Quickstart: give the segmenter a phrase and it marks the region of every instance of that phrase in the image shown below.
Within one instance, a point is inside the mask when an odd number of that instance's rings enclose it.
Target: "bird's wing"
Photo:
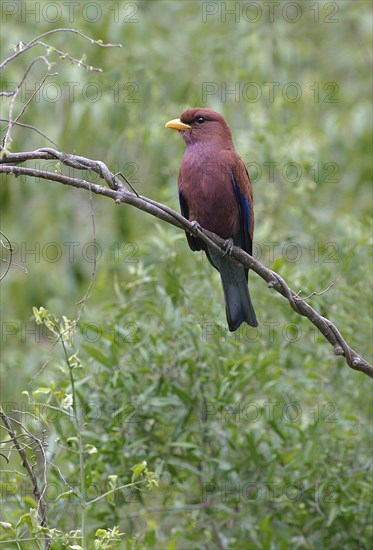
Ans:
[[[252,244],[254,223],[253,200],[252,188],[249,175],[244,164],[240,158],[238,163],[236,163],[232,172],[232,183],[236,196],[240,211],[240,226],[241,230],[240,235],[241,241],[240,246],[251,255],[252,253]]]
[[[179,200],[181,212],[184,217],[189,220],[189,209],[187,201],[183,194],[181,189],[182,185],[182,182],[180,178],[178,187],[179,189]],[[200,240],[189,233],[186,232],[187,241],[192,251],[200,251],[202,248]]]

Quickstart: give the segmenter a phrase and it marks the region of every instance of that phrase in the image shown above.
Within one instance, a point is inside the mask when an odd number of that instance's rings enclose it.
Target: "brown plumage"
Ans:
[[[251,254],[254,222],[252,186],[245,165],[235,150],[230,129],[223,116],[207,108],[195,108],[184,111],[180,118],[168,122],[166,126],[179,131],[186,144],[186,149],[180,167],[178,180],[180,204],[183,215],[191,221],[197,221],[202,227],[214,232],[224,239],[232,239],[235,244]],[[231,331],[236,330],[244,320],[252,326],[258,326],[251,302],[247,284],[247,270],[231,262],[194,236],[187,234],[187,239],[192,250],[204,249],[211,264],[220,272],[225,298],[228,324]]]

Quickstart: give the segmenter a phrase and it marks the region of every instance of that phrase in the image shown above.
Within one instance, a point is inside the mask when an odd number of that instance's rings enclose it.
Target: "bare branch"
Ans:
[[[314,291],[304,298],[303,299],[303,300],[307,300],[312,297],[315,296],[320,296],[326,293],[331,289],[334,284],[334,282],[333,282],[329,284],[328,287],[321,291],[320,292]],[[295,297],[295,299],[301,298],[300,297],[300,295],[302,291],[300,290]]]
[[[19,441],[20,434],[17,435],[13,428],[12,423],[15,422],[25,433],[24,435],[30,438],[35,443],[37,448],[41,451],[45,459],[44,462],[44,466],[46,466],[45,450],[43,445],[43,441],[39,439],[25,428],[22,424],[14,419],[9,417],[0,406],[0,417],[8,434],[22,461],[22,465],[27,472],[32,484],[34,497],[37,504],[40,524],[43,528],[47,526],[46,517],[46,503],[43,496],[46,488],[46,469],[44,469],[44,482],[42,490],[39,488],[39,484],[33,465],[31,465],[26,453],[25,448]],[[45,541],[45,547],[49,549],[49,540],[46,536]]]
[[[95,40],[75,29],[63,29],[53,29],[43,33],[26,44],[20,42],[17,44],[15,53],[4,60],[0,65],[0,70],[4,68],[8,63],[35,46],[41,46],[46,50],[46,54],[35,57],[30,63],[26,69],[21,79],[16,86],[11,92],[0,92],[0,96],[9,97],[10,99],[8,114],[8,124],[5,136],[3,140],[3,147],[6,151],[11,140],[11,133],[13,125],[19,120],[42,86],[47,78],[58,74],[59,73],[46,74],[38,86],[29,99],[24,105],[19,114],[13,119],[13,113],[15,102],[23,84],[27,78],[33,65],[38,61],[41,60],[46,64],[48,73],[51,70],[53,63],[48,60],[49,53],[55,52],[61,60],[68,60],[74,64],[90,71],[95,71],[102,72],[101,68],[95,67],[84,62],[82,58],[78,59],[70,55],[70,54],[40,40],[42,38],[49,35],[61,32],[67,32],[75,34],[83,38],[93,44],[103,47],[121,47],[121,44],[105,44],[100,40]]]
[[[13,126],[21,117],[25,111],[27,107],[36,95],[41,87],[42,87],[45,81],[48,77],[57,75],[59,73],[54,73],[52,74],[46,74],[37,88],[32,94],[28,101],[26,102],[21,111],[13,120],[12,115],[15,101],[18,94],[20,90],[21,84],[17,85],[15,92],[11,100],[9,110],[9,122],[5,136],[3,140],[3,147],[6,151],[7,145],[10,139],[11,130]],[[26,77],[27,71],[24,76],[22,82]],[[31,67],[33,63],[31,63],[30,66]]]
[[[13,249],[11,243],[8,238],[4,233],[0,232],[0,246],[9,252],[9,259],[6,259],[0,258],[0,261],[5,263],[7,264],[5,270],[5,271],[0,277],[0,281],[5,278],[9,270],[12,263]]]
[[[96,274],[97,264],[97,258],[96,235],[96,226],[95,221],[94,208],[92,199],[92,195],[90,192],[89,198],[90,202],[92,223],[93,237],[93,241],[95,249],[94,258],[91,276],[89,284],[84,296],[77,304],[81,306],[75,321],[74,322],[74,328],[78,325],[85,306],[88,299],[93,286]]]
[[[71,155],[49,148],[44,148],[35,151],[15,153],[6,153],[0,160],[0,173],[12,174],[16,177],[22,175],[41,178],[109,197],[118,204],[123,203],[131,205],[174,226],[198,237],[210,246],[214,247],[222,253],[225,252],[225,241],[218,236],[190,222],[177,212],[166,206],[153,200],[130,191],[126,189],[116,175],[111,172],[103,162],[75,155]],[[279,274],[271,270],[238,247],[234,246],[229,259],[250,269],[267,282],[268,287],[275,290],[287,299],[292,309],[298,314],[307,318],[332,345],[337,356],[344,356],[349,367],[364,373],[373,378],[373,366],[349,346],[335,325],[329,320],[322,316],[294,291],[289,286]],[[61,173],[54,173],[21,166],[18,165],[29,160],[49,160],[54,158],[65,165],[80,170],[90,170],[97,173],[106,183],[108,187],[79,178],[67,176]]]
[[[40,39],[46,36],[57,33],[62,32],[66,32],[76,34],[83,38],[87,40],[92,44],[102,47],[122,47],[122,44],[105,44],[99,40],[95,40],[91,38],[79,31],[75,29],[67,28],[60,28],[58,29],[53,29],[44,33],[43,33],[32,40],[27,44],[19,43],[17,47],[17,51],[13,54],[4,60],[0,65],[0,70],[4,68],[8,63],[23,53],[30,49],[36,45],[41,45],[55,51],[60,54],[65,52],[61,52],[53,47],[41,42]],[[90,70],[101,71],[101,69],[86,65],[71,57],[66,54],[65,57],[89,69]]]
[[[50,71],[51,65],[46,59],[44,56],[38,56],[32,60],[26,69],[21,79],[17,84],[13,91],[9,92],[0,92],[0,96],[9,97],[13,97],[18,94],[19,91],[21,87],[28,75],[30,71],[33,66],[37,61],[41,60],[47,64],[48,71],[49,69]]]
[[[31,125],[13,121],[12,124],[15,125],[30,129],[36,132],[43,137],[52,144],[56,146],[56,148],[60,146],[50,138],[43,132],[37,128]],[[8,119],[0,118],[0,121],[6,122],[10,122],[10,120]]]

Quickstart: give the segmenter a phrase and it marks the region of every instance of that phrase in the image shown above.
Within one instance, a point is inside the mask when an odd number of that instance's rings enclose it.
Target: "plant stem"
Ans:
[[[86,488],[84,466],[84,453],[82,431],[83,425],[77,402],[77,398],[73,369],[74,368],[71,364],[71,360],[68,355],[65,343],[62,334],[60,334],[61,341],[65,356],[65,359],[68,367],[71,386],[72,400],[72,406],[75,425],[78,442],[79,462],[80,491],[81,497],[81,526],[82,538],[81,543],[83,550],[87,550],[86,541],[86,510],[87,506],[86,497]]]

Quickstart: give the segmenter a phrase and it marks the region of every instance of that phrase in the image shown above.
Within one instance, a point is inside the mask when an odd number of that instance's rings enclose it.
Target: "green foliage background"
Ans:
[[[73,345],[82,363],[75,373],[79,406],[84,413],[83,440],[98,451],[85,454],[86,484],[107,484],[108,476],[117,476],[122,484],[131,481],[131,467],[143,461],[159,476],[159,488],[105,498],[88,509],[88,548],[92,547],[95,530],[119,525],[124,535],[115,548],[369,548],[371,540],[371,476],[368,467],[371,454],[371,382],[365,375],[350,370],[322,339],[253,273],[249,283],[260,326],[257,331],[243,327],[233,335],[227,332],[220,279],[201,256],[190,252],[183,234],[132,208],[49,182],[10,177],[1,179],[1,229],[15,245],[15,265],[1,284],[2,338],[2,402],[10,409],[34,408],[35,400],[56,407],[62,414],[27,421],[32,432],[46,431],[52,459],[72,484],[78,481],[78,458],[70,439],[77,434],[65,400],[72,391],[59,346],[53,347],[45,331],[40,338],[32,317],[32,306],[43,306],[60,317],[75,318],[92,273],[93,209],[99,250],[96,278]],[[335,283],[329,293],[311,298],[312,305],[335,322],[352,347],[367,358],[371,358],[371,3],[363,1],[296,3],[301,14],[297,22],[289,3],[281,2],[271,23],[264,3],[257,22],[254,11],[243,11],[249,3],[239,3],[238,20],[221,10],[237,3],[164,1],[124,2],[81,2],[70,14],[61,1],[61,18],[53,22],[54,11],[42,12],[49,2],[38,2],[39,20],[26,12],[22,1],[15,16],[6,15],[6,2],[2,6],[1,59],[10,54],[10,46],[57,27],[72,27],[106,43],[121,43],[123,48],[99,48],[76,36],[61,33],[45,39],[51,45],[104,70],[100,73],[88,72],[50,52],[56,74],[45,81],[45,90],[28,107],[21,121],[41,129],[65,151],[103,160],[113,171],[122,170],[140,193],[178,209],[176,179],[184,144],[163,125],[190,106],[207,106],[221,112],[230,124],[238,152],[251,167],[255,201],[257,257],[306,295]],[[18,518],[33,506],[31,498],[9,489],[9,483],[21,484],[20,465],[14,457],[8,474],[3,474],[4,518],[14,529],[1,528],[2,548],[39,548],[37,538],[24,523],[15,529]],[[79,498],[49,498],[49,526],[65,532],[81,528]],[[19,128],[13,130],[12,152],[51,145],[33,131]],[[3,87],[18,81],[35,54],[32,50],[8,65],[0,76]],[[47,68],[40,60],[31,71],[28,90],[41,82]],[[56,469],[51,468],[49,481],[66,491]],[[253,102],[254,91],[244,86],[255,82],[262,96]],[[295,90],[288,83],[296,83],[302,94],[299,101],[291,101]],[[217,92],[205,98],[202,91],[208,82]],[[292,161],[303,174],[282,170]],[[206,3],[218,13],[203,18]],[[276,83],[273,100],[269,96],[269,82]],[[278,163],[271,179],[267,163]],[[29,96],[24,93],[17,105],[18,112]],[[3,101],[1,118],[7,118],[7,103]],[[64,542],[56,537],[53,547],[62,549]],[[92,5],[100,6],[97,21]],[[240,91],[224,95],[224,89]],[[54,90],[62,93],[56,102]]]

